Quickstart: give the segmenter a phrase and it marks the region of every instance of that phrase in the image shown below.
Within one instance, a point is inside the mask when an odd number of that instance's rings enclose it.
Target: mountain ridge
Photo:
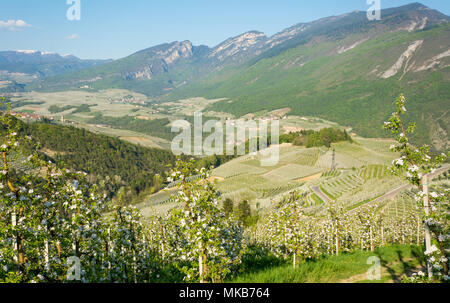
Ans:
[[[265,58],[277,55],[285,51],[309,42],[319,37],[332,38],[336,40],[344,39],[349,34],[373,31],[373,36],[393,30],[415,30],[450,21],[449,17],[435,10],[429,8],[419,3],[413,3],[402,7],[382,9],[382,20],[374,22],[367,19],[366,12],[352,12],[335,16],[326,17],[307,23],[298,23],[271,36],[267,37],[264,33],[254,30],[229,38],[213,47],[193,45],[190,41],[176,41],[155,46],[136,52],[124,58],[119,59],[101,66],[82,70],[67,74],[62,77],[47,79],[30,88],[48,90],[88,87],[95,89],[103,89],[111,86],[132,89],[153,98],[162,97],[175,90],[210,74],[235,66],[243,64],[251,65]]]
[[[403,92],[416,100],[411,111],[413,118],[424,126],[415,137],[417,143],[432,143],[436,150],[450,149],[450,143],[447,139],[450,132],[450,119],[441,116],[442,108],[448,108],[449,73],[450,59],[450,17],[419,3],[413,3],[405,6],[382,10],[382,18],[378,21],[369,21],[365,12],[358,11],[323,18],[307,23],[298,23],[269,37],[258,31],[253,30],[230,38],[213,47],[193,45],[190,41],[172,42],[151,47],[110,63],[49,78],[27,85],[27,89],[47,91],[77,89],[84,87],[94,90],[113,88],[123,88],[145,94],[155,102],[193,97],[222,98],[229,99],[211,105],[210,109],[242,116],[248,113],[290,107],[293,114],[315,116],[353,127],[359,134],[367,136],[384,136],[379,126],[389,115],[389,106],[398,94]]]
[[[99,65],[111,62],[113,60],[84,60],[70,54],[61,55],[54,52],[48,52],[36,50],[14,50],[12,51],[0,51],[0,71],[10,74],[18,73],[28,75],[37,79],[38,78],[53,76],[72,71]],[[3,81],[6,76],[3,75]]]

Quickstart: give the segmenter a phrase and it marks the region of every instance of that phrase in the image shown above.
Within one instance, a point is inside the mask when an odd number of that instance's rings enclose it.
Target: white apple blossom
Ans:
[[[404,164],[404,163],[403,159],[397,159],[396,161],[395,159],[393,163],[396,165],[401,166],[405,165]]]

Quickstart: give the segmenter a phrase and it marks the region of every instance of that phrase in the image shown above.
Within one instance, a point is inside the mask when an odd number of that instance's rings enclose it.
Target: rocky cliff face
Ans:
[[[209,58],[214,58],[222,62],[228,59],[236,60],[236,58],[240,58],[251,52],[256,52],[260,51],[263,45],[267,38],[264,33],[255,31],[250,31],[238,36],[228,39],[222,43],[215,47],[210,51]]]
[[[193,54],[193,44],[189,41],[185,41],[181,42],[175,42],[144,50],[131,56],[137,59],[144,58],[134,66],[130,66],[130,70],[122,73],[122,78],[126,80],[151,80],[156,74],[168,72],[171,67],[176,64],[179,60],[192,58]]]
[[[186,41],[182,42],[177,42],[173,43],[173,45],[166,50],[158,51],[157,54],[167,65],[169,65],[177,61],[178,59],[183,58],[188,58],[192,57],[193,53],[193,46],[191,42],[189,41]]]
[[[293,26],[278,33],[269,38],[265,43],[265,44],[268,48],[272,48],[289,40],[293,38],[308,28],[308,25],[304,24],[299,24],[294,26]]]

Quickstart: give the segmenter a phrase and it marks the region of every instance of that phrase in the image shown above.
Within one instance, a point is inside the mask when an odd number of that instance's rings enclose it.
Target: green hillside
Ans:
[[[105,193],[110,197],[117,197],[121,194],[124,202],[137,202],[141,198],[150,193],[160,190],[163,186],[163,178],[169,164],[174,164],[175,156],[169,151],[158,149],[145,148],[111,137],[95,134],[84,129],[62,126],[46,123],[26,123],[16,120],[20,125],[21,133],[31,136],[40,146],[39,152],[46,159],[60,164],[67,168],[87,172],[90,176],[90,181],[100,185]],[[33,147],[27,143],[24,147],[29,152]],[[0,132],[4,132],[3,124],[1,125]]]
[[[377,249],[373,252],[358,251],[354,253],[337,256],[328,256],[316,261],[306,262],[302,264],[297,268],[292,268],[292,264],[278,264],[274,262],[275,258],[268,257],[257,259],[257,255],[255,256],[251,255],[245,259],[244,264],[247,270],[230,281],[232,283],[375,283],[368,279],[367,273],[370,267],[366,260],[374,254],[380,258],[382,263],[381,278],[377,283],[387,283],[398,282],[406,276],[423,269],[425,264],[423,254],[420,247],[409,245],[392,245],[394,246],[384,247]]]
[[[321,117],[345,125],[352,126],[357,133],[364,136],[382,136],[386,135],[380,126],[389,115],[395,97],[401,91],[409,98],[410,106],[409,119],[417,121],[421,127],[415,138],[418,143],[432,143],[435,149],[444,150],[450,147],[446,134],[450,132],[449,116],[442,111],[448,109],[450,88],[448,63],[450,59],[448,55],[432,68],[422,71],[416,70],[430,63],[430,58],[437,57],[450,47],[450,24],[413,32],[402,31],[385,34],[364,42],[352,49],[340,54],[336,51],[343,45],[363,40],[363,36],[349,37],[342,41],[311,42],[286,51],[276,56],[263,59],[250,66],[246,65],[234,70],[224,71],[192,86],[184,93],[200,95],[212,98],[223,97],[231,98],[233,102],[227,101],[218,102],[212,105],[211,110],[229,112],[239,116],[262,110],[268,111],[288,107],[292,109],[290,114]],[[408,63],[402,65],[398,73],[387,79],[381,77],[415,41],[423,40],[422,44],[416,51]]]

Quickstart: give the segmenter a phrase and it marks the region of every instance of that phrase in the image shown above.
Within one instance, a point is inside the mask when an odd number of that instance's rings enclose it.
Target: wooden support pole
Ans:
[[[430,215],[430,209],[428,193],[428,180],[426,175],[423,177],[422,184],[424,196],[424,205],[425,213],[427,217]],[[428,225],[425,224],[425,241],[426,251],[430,251],[431,247],[431,233]],[[431,264],[427,261],[428,276],[431,278],[433,275]]]
[[[203,253],[202,242],[200,242],[199,247],[199,273],[200,283],[204,283],[203,278]]]

